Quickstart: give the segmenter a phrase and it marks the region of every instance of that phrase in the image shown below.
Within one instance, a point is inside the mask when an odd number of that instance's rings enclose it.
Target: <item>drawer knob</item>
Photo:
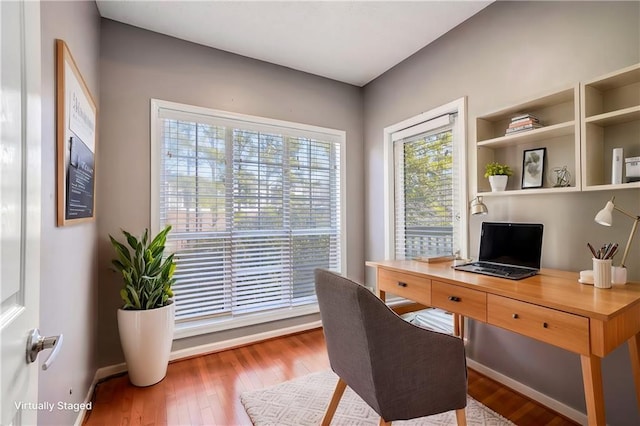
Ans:
[[[403,287],[407,287],[407,283],[403,282],[398,282],[398,286]]]
[[[460,297],[454,296],[449,296],[448,300],[455,302],[459,302],[461,300]]]
[[[548,323],[544,322],[543,321],[543,326],[544,328],[548,328]]]
[[[516,313],[515,313],[513,314],[512,315],[513,319],[518,319],[519,317],[520,316]]]

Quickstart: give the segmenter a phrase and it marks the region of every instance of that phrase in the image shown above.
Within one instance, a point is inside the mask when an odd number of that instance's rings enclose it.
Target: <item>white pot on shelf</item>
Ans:
[[[508,179],[508,175],[491,175],[493,176],[489,176],[489,180],[492,190],[492,192],[495,192],[504,191],[506,187]]]
[[[136,386],[149,386],[159,382],[165,377],[167,369],[174,331],[175,304],[171,302],[170,304],[160,308],[145,310],[130,310],[118,309],[117,315],[120,338],[131,383]]]

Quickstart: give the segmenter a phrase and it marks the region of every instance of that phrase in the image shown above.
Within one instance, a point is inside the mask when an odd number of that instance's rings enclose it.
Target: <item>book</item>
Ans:
[[[511,134],[520,132],[533,130],[544,127],[545,126],[543,126],[539,124],[529,124],[525,125],[511,128],[508,128],[505,133],[505,135],[509,135]]]
[[[455,259],[457,257],[454,255],[443,255],[437,256],[438,255],[434,256],[417,257],[414,260],[422,262],[431,263],[437,263],[451,261]]]
[[[511,122],[511,123],[509,126],[509,128],[513,128],[522,126],[530,124],[539,124],[539,122],[531,119],[526,119],[528,120],[519,120],[515,122]]]
[[[519,120],[534,119],[532,120],[539,121],[538,117],[532,114],[528,113],[524,114],[520,114],[511,118],[512,123],[513,122]]]

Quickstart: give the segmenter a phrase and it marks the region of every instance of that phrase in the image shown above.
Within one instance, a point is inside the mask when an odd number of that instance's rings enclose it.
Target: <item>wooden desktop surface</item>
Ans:
[[[606,321],[616,316],[622,311],[640,304],[640,283],[628,283],[624,285],[613,285],[611,289],[602,289],[577,282],[580,273],[542,268],[538,275],[521,280],[511,280],[479,274],[456,270],[451,267],[451,262],[429,263],[411,260],[388,260],[386,261],[367,261],[366,266],[380,267],[401,272],[414,274],[482,291],[561,310],[579,315]]]
[[[628,343],[639,409],[640,405],[640,283],[629,283],[605,289],[578,283],[579,273],[548,269],[542,269],[538,275],[520,280],[511,280],[456,270],[451,267],[451,262],[429,263],[411,260],[390,260],[386,261],[370,261],[365,264],[377,269],[377,293],[384,301],[386,292],[399,295],[423,305],[438,307],[452,312],[459,317],[465,316],[527,336],[580,354],[589,424],[596,425],[605,424],[604,398],[602,389],[601,358],[623,343]],[[459,319],[455,327],[462,327],[463,321]]]

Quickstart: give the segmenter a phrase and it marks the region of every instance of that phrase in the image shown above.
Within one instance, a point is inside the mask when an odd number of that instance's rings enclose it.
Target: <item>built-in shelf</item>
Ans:
[[[537,97],[476,118],[476,148],[477,195],[492,197],[532,194],[565,193],[570,192],[640,188],[640,182],[628,182],[623,161],[623,174],[622,183],[612,183],[612,161],[614,148],[623,148],[623,158],[640,157],[640,63],[610,73],[574,87]],[[546,148],[543,188],[521,189],[523,153],[527,149]],[[505,191],[491,193],[488,181],[484,176],[485,164],[494,161],[509,165],[514,172]],[[505,135],[513,117],[523,114],[534,114],[544,127],[529,131]],[[566,187],[555,187],[550,171],[565,166],[571,175],[570,185]]]
[[[477,195],[497,196],[580,191],[580,155],[578,85],[534,98],[476,118],[477,176]],[[542,188],[521,189],[524,150],[546,148],[542,181]],[[485,165],[494,161],[509,165],[513,172],[505,192],[490,192],[489,182],[484,176]],[[507,135],[505,134],[515,116],[530,114],[536,117],[543,127]],[[554,187],[553,169],[566,167],[571,177],[568,187]]]
[[[614,148],[623,148],[623,158],[640,156],[640,63],[588,81],[581,85],[581,148],[582,186],[583,190],[609,190],[633,188],[640,188],[640,182],[627,183],[624,161],[622,163],[622,183],[612,184],[612,160]]]
[[[579,191],[579,188],[572,186],[567,187],[556,187],[542,188],[524,189],[504,191],[492,192],[485,192],[477,193],[478,196],[489,197],[495,197],[517,195],[547,194],[548,193],[562,193],[575,192]]]

